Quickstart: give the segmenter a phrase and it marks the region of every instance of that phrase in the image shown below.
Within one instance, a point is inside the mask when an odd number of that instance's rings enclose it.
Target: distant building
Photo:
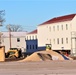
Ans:
[[[11,48],[21,48],[23,52],[26,50],[26,41],[25,40],[27,32],[11,32]],[[7,52],[9,50],[10,46],[10,37],[9,32],[2,32],[1,41],[0,45],[3,46],[5,46],[5,51]]]
[[[67,15],[53,18],[50,20],[43,23],[38,26],[37,30],[38,32],[37,31],[38,40],[38,44],[39,50],[43,49],[41,50],[45,49],[45,45],[47,44],[51,44],[52,45],[52,49],[57,51],[58,50],[67,50],[68,52],[72,51],[70,52],[74,54],[75,52],[76,54],[76,14],[69,14],[71,15]]]
[[[37,30],[35,30],[31,32],[26,35],[26,52],[30,54],[31,53],[38,51],[38,41],[37,34]]]

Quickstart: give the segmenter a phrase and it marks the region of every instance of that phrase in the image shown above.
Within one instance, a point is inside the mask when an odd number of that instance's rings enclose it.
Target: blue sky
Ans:
[[[5,15],[4,17],[6,21],[5,22],[3,26],[1,27],[0,28],[1,31],[6,31],[6,25],[10,24],[21,25],[24,31],[29,31],[29,32],[37,28],[38,25],[54,17],[56,17],[64,15],[76,13],[76,0],[0,0],[0,10],[5,10]]]

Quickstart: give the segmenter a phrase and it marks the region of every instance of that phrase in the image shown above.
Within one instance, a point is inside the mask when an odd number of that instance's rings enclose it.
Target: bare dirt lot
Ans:
[[[0,62],[0,75],[76,75],[76,60],[66,60],[60,61],[56,60],[58,61],[47,61],[33,62],[24,62],[12,61]]]

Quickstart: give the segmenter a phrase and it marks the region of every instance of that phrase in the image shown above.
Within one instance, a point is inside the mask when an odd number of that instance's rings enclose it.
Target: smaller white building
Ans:
[[[6,32],[1,32],[2,34],[1,39],[0,37],[1,41],[0,45],[2,46],[5,46],[5,51],[6,53],[9,49],[11,45],[11,48],[21,48],[23,52],[26,51],[26,40],[25,42],[26,38],[25,40],[27,32],[10,32],[12,33]],[[11,34],[11,38],[10,36]]]

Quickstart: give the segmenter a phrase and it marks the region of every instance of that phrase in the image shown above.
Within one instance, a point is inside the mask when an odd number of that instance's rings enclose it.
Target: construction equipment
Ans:
[[[18,58],[23,57],[22,54],[22,53],[21,49],[15,48],[9,48],[11,49],[7,51],[9,52],[5,53],[6,58]]]
[[[46,50],[51,50],[51,44],[46,44]]]

